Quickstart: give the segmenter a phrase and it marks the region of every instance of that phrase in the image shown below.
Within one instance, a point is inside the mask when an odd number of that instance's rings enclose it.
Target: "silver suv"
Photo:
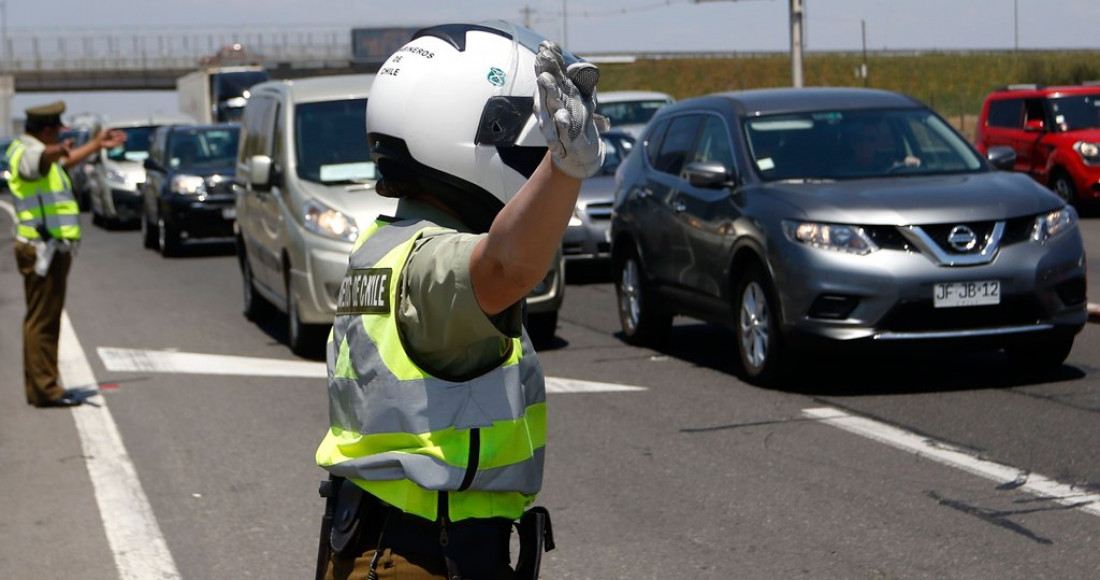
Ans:
[[[1012,361],[1033,371],[1062,365],[1086,320],[1085,261],[1077,214],[1059,198],[1024,175],[995,169],[1013,166],[1013,151],[991,148],[988,161],[931,109],[902,94],[862,89],[777,89],[718,94],[685,100],[662,109],[649,124],[638,145],[620,169],[611,226],[612,254],[623,334],[630,342],[656,344],[666,337],[674,315],[683,314],[729,326],[736,332],[736,347],[745,380],[763,385],[775,383],[805,348],[826,346],[846,348],[883,344],[1006,349]]]

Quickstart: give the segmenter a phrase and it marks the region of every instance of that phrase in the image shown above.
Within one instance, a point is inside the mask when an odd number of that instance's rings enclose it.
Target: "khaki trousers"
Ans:
[[[55,251],[47,276],[39,276],[33,271],[37,253],[34,245],[16,240],[14,246],[18,269],[23,276],[27,309],[23,325],[24,367],[25,391],[28,404],[39,405],[58,398],[66,391],[60,384],[58,362],[58,343],[68,275],[71,265],[72,257],[69,252]]]

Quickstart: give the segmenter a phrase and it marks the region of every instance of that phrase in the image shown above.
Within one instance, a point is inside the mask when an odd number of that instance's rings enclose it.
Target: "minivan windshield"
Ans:
[[[157,126],[141,126],[137,127],[127,127],[119,129],[126,134],[126,140],[124,144],[107,150],[107,158],[116,161],[128,161],[141,162],[148,156],[152,138]]]
[[[377,179],[375,166],[372,161],[367,141],[365,116],[367,99],[348,99],[298,104],[295,109],[295,122],[297,173],[301,179],[325,184],[346,183]]]
[[[822,111],[755,117],[744,120],[744,130],[756,172],[763,181],[856,179],[901,175],[924,175],[979,171],[985,167],[981,157],[962,137],[941,118],[930,110],[913,108],[860,110]]]

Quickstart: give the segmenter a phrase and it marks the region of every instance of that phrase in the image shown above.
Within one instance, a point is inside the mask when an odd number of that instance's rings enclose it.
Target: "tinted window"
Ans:
[[[239,72],[225,72],[213,76],[213,96],[220,101],[243,96],[246,90],[258,83],[270,80],[267,71],[243,71]]]
[[[140,162],[147,158],[152,144],[152,139],[157,126],[144,126],[142,127],[129,127],[120,129],[126,134],[126,140],[124,144],[107,150],[107,157],[112,160],[124,160]]]
[[[184,170],[191,169],[213,169],[231,166],[237,150],[239,130],[234,125],[223,128],[177,130],[172,134],[168,144],[168,164],[173,168]]]
[[[733,170],[735,166],[731,141],[725,122],[722,118],[714,115],[706,115],[693,161],[698,162],[721,162],[728,170]]]
[[[375,179],[376,173],[367,142],[365,114],[366,110],[366,99],[345,99],[332,101],[298,104],[295,109],[295,151],[297,162],[297,174],[303,179],[316,182],[333,183]]]
[[[615,171],[633,148],[634,143],[634,139],[627,135],[622,133],[613,133],[600,135],[605,145],[605,156],[603,164],[601,166],[601,173],[607,174],[614,173]]]
[[[256,155],[272,155],[271,140],[271,129],[273,125],[273,117],[277,110],[275,99],[268,97],[252,98],[246,107],[242,122],[242,132],[244,140],[241,147],[241,160],[245,161]]]
[[[1051,99],[1050,104],[1053,117],[1054,129],[1058,131],[1070,131],[1091,128],[1100,128],[1100,94],[1096,95],[1083,95]]]
[[[701,115],[684,115],[673,118],[670,123],[669,128],[660,148],[654,167],[659,171],[675,175],[679,175],[688,155],[693,150],[698,127],[701,120]]]
[[[990,102],[987,120],[987,126],[995,127],[1018,128],[1022,127],[1023,111],[1023,99],[1006,99],[1004,100],[995,100]]]
[[[666,119],[656,123],[649,132],[645,143],[646,151],[646,155],[651,165],[655,165],[657,161],[662,141],[667,129],[669,123]]]

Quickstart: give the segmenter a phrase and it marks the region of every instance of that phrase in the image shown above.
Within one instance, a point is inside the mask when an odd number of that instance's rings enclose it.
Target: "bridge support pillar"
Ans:
[[[15,85],[14,80],[14,76],[8,75],[0,75],[0,137],[6,138],[12,137],[14,132],[12,110],[12,103]]]

